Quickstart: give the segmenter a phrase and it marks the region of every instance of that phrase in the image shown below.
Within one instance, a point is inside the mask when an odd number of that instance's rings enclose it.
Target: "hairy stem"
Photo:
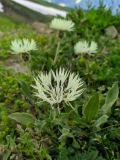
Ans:
[[[54,66],[56,63],[59,55],[60,45],[60,41],[58,41],[57,47],[54,59],[53,64]]]
[[[54,59],[53,64],[54,66],[56,63],[59,55],[60,49],[61,40],[59,36],[60,32],[58,30],[56,38],[57,40],[58,41],[56,50]]]

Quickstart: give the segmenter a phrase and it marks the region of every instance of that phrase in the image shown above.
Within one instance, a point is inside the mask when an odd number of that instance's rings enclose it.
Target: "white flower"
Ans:
[[[51,21],[50,28],[52,28],[57,30],[68,31],[73,31],[74,29],[74,24],[71,20],[67,20],[59,18],[55,18]]]
[[[29,40],[25,38],[24,39],[20,40],[22,39],[17,39],[12,41],[11,44],[11,46],[10,47],[13,52],[11,53],[13,54],[26,53],[32,50],[36,50],[37,49],[36,42],[32,39],[33,40]]]
[[[0,12],[4,12],[4,8],[1,2],[0,3]]]
[[[88,53],[86,54],[96,53],[98,48],[97,49],[97,45],[96,42],[92,41],[90,44],[86,41],[79,41],[79,43],[78,41],[74,47],[75,54],[83,54]]]
[[[83,87],[84,83],[79,76],[73,73],[70,73],[70,71],[63,69],[60,68],[60,69],[55,72],[51,70],[49,73],[41,73],[37,76],[39,77],[34,78],[35,82],[35,85],[31,87],[33,87],[36,90],[35,95],[41,100],[45,102],[47,102],[52,105],[54,104],[58,104],[64,101],[65,102],[73,101],[76,99],[83,93],[84,89]]]
[[[78,4],[82,1],[80,0],[76,0],[75,3]]]

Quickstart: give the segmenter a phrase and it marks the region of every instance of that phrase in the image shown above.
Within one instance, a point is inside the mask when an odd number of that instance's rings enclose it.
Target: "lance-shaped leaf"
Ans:
[[[9,156],[10,156],[12,151],[8,150],[6,150],[5,152],[4,150],[3,156],[3,160],[9,160]]]
[[[10,118],[14,120],[23,125],[28,126],[32,124],[34,124],[35,120],[35,117],[32,115],[28,113],[24,113],[17,112],[10,114],[9,117]]]
[[[105,100],[105,104],[103,105],[102,110],[103,114],[109,114],[111,110],[111,108],[116,101],[118,97],[119,93],[119,90],[118,83],[114,83],[111,89],[109,90]]]
[[[25,81],[20,80],[19,83],[22,89],[24,95],[29,98],[31,99],[31,92],[30,88]]]
[[[107,122],[107,121],[109,117],[106,115],[102,115],[101,117],[97,119],[95,123],[95,127],[99,130],[101,125]]]
[[[89,100],[86,106],[84,107],[83,111],[83,115],[84,115],[87,122],[89,122],[94,119],[95,119],[96,116],[98,112],[99,108],[99,94],[98,93],[94,95],[89,99]]]

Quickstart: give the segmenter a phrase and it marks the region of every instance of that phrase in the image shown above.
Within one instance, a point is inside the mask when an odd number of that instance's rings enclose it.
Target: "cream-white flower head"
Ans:
[[[48,73],[41,73],[37,76],[39,77],[34,78],[35,82],[35,85],[32,87],[36,90],[35,94],[40,100],[48,103],[52,105],[54,104],[58,104],[64,101],[65,103],[76,100],[83,92],[84,90],[83,84],[84,84],[80,77],[76,74],[70,72],[70,71],[63,69],[60,68],[60,69],[55,72],[52,70]]]
[[[76,0],[75,2],[76,4],[80,4],[81,0]]]
[[[97,43],[93,41],[90,43],[89,43],[86,41],[79,41],[79,43],[78,41],[74,47],[74,50],[75,54],[79,55],[77,54],[83,54],[88,53],[86,54],[96,53],[98,48],[97,45]]]
[[[37,49],[36,42],[32,39],[33,40],[29,40],[25,38],[21,39],[23,40],[19,39],[16,39],[11,42],[11,46],[10,47],[12,51],[12,54],[26,53],[32,50],[36,50]]]
[[[67,20],[59,18],[54,18],[51,22],[50,24],[50,28],[57,29],[55,30],[68,31],[73,31],[74,29],[74,24],[71,20]]]

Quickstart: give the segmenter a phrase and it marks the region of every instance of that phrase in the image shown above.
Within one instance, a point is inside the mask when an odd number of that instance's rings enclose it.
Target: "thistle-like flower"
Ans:
[[[81,0],[76,0],[75,2],[76,4],[80,4]]]
[[[36,42],[32,39],[33,40],[29,40],[25,38],[24,39],[20,40],[22,39],[16,39],[11,42],[11,46],[10,47],[13,52],[11,53],[14,54],[27,53],[32,50],[36,50],[37,49]]]
[[[92,41],[90,44],[86,41],[79,41],[79,43],[78,41],[74,47],[74,50],[75,54],[78,54],[76,55],[81,54],[85,54],[88,53],[86,54],[96,53],[98,48],[97,49],[97,45],[96,42]]]
[[[74,29],[74,24],[71,20],[67,20],[59,18],[54,18],[51,22],[50,24],[50,28],[57,29],[55,30],[68,31],[73,31]]]
[[[60,68],[60,69],[55,72],[52,70],[48,73],[41,73],[37,76],[39,77],[34,78],[35,82],[35,85],[31,87],[33,87],[36,90],[35,95],[36,96],[42,101],[46,102],[52,105],[62,103],[60,102],[65,102],[65,103],[76,100],[83,92],[84,90],[84,86],[83,88],[84,83],[78,75],[70,72],[70,71],[63,69]]]

